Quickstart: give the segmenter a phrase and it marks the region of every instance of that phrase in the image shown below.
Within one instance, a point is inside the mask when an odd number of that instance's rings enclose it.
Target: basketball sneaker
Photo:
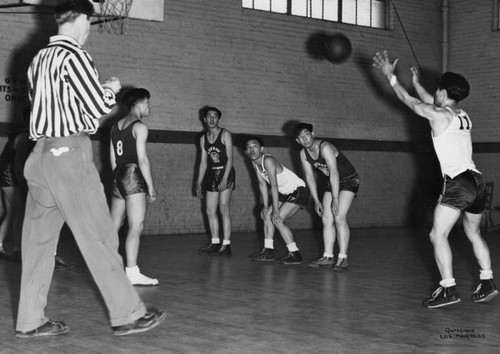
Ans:
[[[460,302],[460,298],[456,286],[444,287],[440,286],[433,292],[431,296],[423,301],[423,305],[429,308],[437,308],[441,307],[446,306]]]
[[[303,259],[299,251],[295,251],[293,252],[289,252],[287,256],[282,259],[281,258],[281,263],[286,264],[298,264],[302,263]]]
[[[496,287],[492,279],[488,279],[486,280],[481,280],[481,281],[477,288],[472,295],[472,301],[476,303],[485,302],[486,302],[497,296],[499,292]]]
[[[332,267],[334,264],[335,263],[333,257],[328,257],[322,256],[322,257],[316,260],[312,261],[308,264],[308,266],[313,267]]]
[[[214,244],[212,243],[207,246],[205,246],[199,249],[199,252],[203,253],[207,253],[212,254],[216,252],[221,248],[221,244],[220,243]]]
[[[230,256],[232,252],[231,250],[231,246],[228,244],[226,245],[222,245],[219,250],[213,253],[211,253],[215,256]]]
[[[253,253],[248,256],[250,258],[255,258],[265,252],[266,248],[264,248],[262,249],[257,252]]]
[[[256,257],[253,258],[257,261],[275,261],[276,259],[276,255],[274,249],[264,248],[264,249],[259,256],[258,254]]]
[[[339,257],[336,263],[333,267],[333,270],[342,272],[343,271],[347,271],[348,263],[347,258],[341,258]]]

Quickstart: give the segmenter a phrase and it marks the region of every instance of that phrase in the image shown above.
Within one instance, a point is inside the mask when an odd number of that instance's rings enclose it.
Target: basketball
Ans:
[[[337,64],[345,62],[350,56],[352,52],[352,46],[350,40],[343,34],[339,33],[327,36],[326,36],[324,40],[325,52],[325,58],[333,63]]]

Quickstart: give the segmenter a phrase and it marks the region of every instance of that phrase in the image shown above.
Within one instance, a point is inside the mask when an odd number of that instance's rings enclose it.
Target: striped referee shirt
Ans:
[[[65,35],[57,35],[50,38],[49,44],[36,55],[28,69],[29,95],[32,106],[30,125],[30,138],[34,140],[44,137],[63,137],[82,132],[95,133],[99,126],[99,118],[110,112],[115,103],[115,95],[111,89],[105,88],[100,84],[98,74],[91,57],[79,44],[75,39]]]

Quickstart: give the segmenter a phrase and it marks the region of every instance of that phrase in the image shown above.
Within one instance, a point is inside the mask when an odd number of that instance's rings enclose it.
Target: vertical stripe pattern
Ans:
[[[28,70],[29,94],[32,106],[30,125],[30,138],[36,140],[42,137],[63,137],[82,132],[95,133],[99,126],[99,118],[110,112],[115,103],[115,94],[109,88],[103,88],[99,81],[98,73],[90,56],[73,38],[61,35],[51,37],[49,45],[40,51],[33,60]]]

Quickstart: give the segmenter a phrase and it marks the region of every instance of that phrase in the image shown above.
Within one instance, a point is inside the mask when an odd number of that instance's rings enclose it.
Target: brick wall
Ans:
[[[124,36],[100,33],[94,27],[86,47],[93,56],[102,77],[119,76],[124,86],[146,86],[152,93],[152,115],[147,121],[151,129],[197,132],[202,129],[199,111],[204,105],[215,105],[223,111],[221,125],[233,132],[284,136],[291,121],[313,122],[317,136],[348,139],[413,142],[428,141],[428,123],[412,114],[395,99],[387,84],[371,66],[371,58],[377,50],[388,48],[392,56],[400,58],[398,75],[403,83],[410,84],[410,66],[416,62],[396,15],[391,10],[391,28],[387,31],[244,9],[237,0],[173,0],[165,3],[165,19],[163,23],[130,20],[128,34]],[[433,155],[398,151],[362,151],[344,151],[360,172],[362,185],[349,217],[352,227],[387,227],[419,223],[431,196],[435,194],[435,163]],[[148,234],[204,232],[206,228],[201,202],[192,193],[197,157],[196,145],[162,142],[147,145],[160,199],[149,208],[145,227]],[[399,1],[397,10],[431,90],[441,67],[441,1]],[[46,15],[2,15],[0,23],[0,65],[5,77],[22,77],[30,58],[47,40],[53,29]],[[483,67],[486,62],[490,63],[489,70],[493,73],[493,50],[485,45],[479,48],[491,54],[488,61],[475,62],[473,50],[462,50],[458,59],[458,44],[451,46],[450,68],[477,70],[473,84],[489,91],[485,98],[478,90],[468,104],[478,131],[484,133],[477,141],[495,141],[496,137],[481,119],[495,126],[493,109],[483,110],[494,98],[498,80]],[[234,231],[252,231],[259,227],[256,215],[258,193],[253,175],[241,151],[235,153],[237,183],[232,210]],[[474,2],[453,0],[452,5],[452,42],[459,43],[461,38],[470,36],[471,49],[479,35],[487,44],[497,33],[475,29],[468,31],[470,14],[474,14],[479,27],[484,28],[491,11],[490,5],[481,10]],[[313,34],[341,32],[349,37],[353,45],[353,55],[346,63],[339,65],[316,59],[307,52]],[[301,173],[293,144],[289,147],[269,147],[268,151],[280,159],[284,164]],[[25,102],[12,103],[1,100],[0,122],[10,122],[18,115]],[[318,226],[319,220],[308,211],[303,211],[291,221],[292,227],[306,229]],[[101,171],[106,172],[106,149],[94,142],[96,161]],[[479,159],[495,173],[491,166],[495,154],[483,154]],[[484,79],[488,84],[478,85]]]
[[[500,31],[493,29],[494,18],[495,14],[493,8],[494,1],[481,1],[481,7],[475,2],[460,0],[451,1],[449,9],[451,20],[449,27],[450,39],[449,70],[460,73],[467,77],[471,86],[471,94],[463,103],[463,107],[467,110],[475,124],[474,131],[474,141],[498,141],[500,123],[498,117],[500,86],[500,72],[498,68],[500,49]]]

